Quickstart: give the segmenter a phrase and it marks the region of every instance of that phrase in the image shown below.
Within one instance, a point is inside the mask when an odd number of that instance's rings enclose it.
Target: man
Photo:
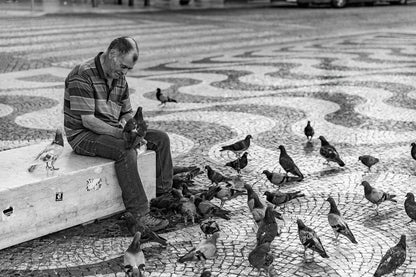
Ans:
[[[134,67],[138,59],[139,50],[136,41],[129,37],[121,37],[112,41],[107,50],[98,54],[96,57],[77,66],[71,71],[65,81],[64,112],[64,124],[68,142],[76,153],[82,155],[103,157],[114,160],[116,173],[122,192],[123,201],[127,211],[132,213],[140,223],[145,225],[153,231],[161,230],[169,224],[168,220],[161,218],[157,218],[149,214],[149,202],[146,196],[137,168],[137,149],[125,149],[122,130],[119,122],[124,122],[133,117],[133,113],[129,97],[129,91],[125,76],[127,72]],[[168,192],[172,185],[172,178],[173,172],[169,138],[165,132],[149,129],[144,137],[147,142],[148,149],[155,150],[156,154],[156,191],[158,195]]]

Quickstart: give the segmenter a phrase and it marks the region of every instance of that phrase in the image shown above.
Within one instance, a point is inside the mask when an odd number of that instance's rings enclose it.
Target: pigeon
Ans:
[[[266,209],[265,215],[263,219],[261,221],[258,229],[257,232],[256,239],[257,237],[257,245],[263,244],[263,243],[267,242],[271,243],[274,239],[276,236],[280,235],[278,228],[278,226],[273,212],[273,208],[269,205]]]
[[[225,202],[225,201],[230,200],[239,196],[247,194],[246,193],[246,192],[234,188],[231,184],[228,184],[224,187],[220,187],[220,189],[216,192],[215,197],[216,198],[221,200],[220,208],[221,207],[222,208]]]
[[[416,160],[416,143],[412,142],[414,143],[411,143],[411,148],[412,146],[411,150],[411,154],[412,158]]]
[[[195,196],[192,195],[190,198],[183,197],[180,199],[181,209],[180,209],[182,214],[184,217],[184,222],[186,226],[187,224],[187,218],[190,217],[193,225],[194,223],[195,225],[195,217],[197,217],[198,216],[197,211],[197,209],[194,202],[195,200]]]
[[[175,194],[174,195],[173,190],[169,193],[165,193],[155,198],[152,198],[150,201],[150,206],[151,208],[155,208],[159,210],[163,210],[167,211],[172,205],[172,204],[177,203],[180,199],[181,198],[177,195],[179,194]]]
[[[200,223],[200,227],[206,238],[207,238],[208,235],[211,235],[215,233],[220,231],[220,228],[218,224],[214,219],[210,218],[205,220],[204,220]]]
[[[333,198],[329,196],[327,200],[330,204],[330,210],[328,214],[328,221],[335,234],[336,239],[338,240],[339,233],[347,237],[352,243],[356,244],[358,243],[355,238],[348,226],[347,224],[341,215]]]
[[[281,152],[280,153],[279,162],[283,169],[285,170],[286,174],[289,173],[290,173],[301,178],[297,181],[299,181],[303,180],[304,176],[303,175],[298,168],[291,157],[287,154],[285,147],[282,145],[280,145],[279,148]]]
[[[147,124],[144,120],[142,111],[142,107],[138,107],[138,108],[134,117],[129,119],[126,123],[123,129],[123,135],[125,143],[125,148],[130,149],[135,148],[139,146],[144,145],[147,143],[144,137],[147,131]]]
[[[314,130],[312,126],[310,125],[310,121],[308,121],[306,127],[304,129],[304,133],[308,140],[309,141],[311,141],[314,135]]]
[[[308,248],[314,251],[311,253],[317,252],[321,257],[325,258],[329,258],[321,242],[321,241],[314,230],[306,226],[305,225],[300,219],[297,219],[298,231],[299,238],[304,248],[304,257],[306,260],[306,249]]]
[[[134,236],[133,240],[124,254],[124,269],[126,276],[131,277],[144,277],[144,269],[146,260],[140,246],[141,233],[137,231]]]
[[[397,200],[393,199],[397,196],[396,195],[390,194],[372,187],[367,181],[362,181],[361,185],[364,186],[364,190],[365,198],[372,203],[376,205],[376,211],[378,216],[378,207],[382,202],[387,201],[397,202]]]
[[[341,160],[337,151],[333,146],[329,144],[329,143],[323,136],[319,136],[319,138],[321,141],[320,155],[326,159],[327,163],[331,162],[335,162],[339,164],[341,167],[345,166],[345,163]]]
[[[230,219],[229,215],[231,212],[227,210],[221,208],[208,200],[206,200],[202,199],[198,197],[196,198],[195,199],[195,205],[197,206],[198,210],[198,211],[202,216],[206,218],[209,217],[217,217],[222,218],[226,220]]]
[[[276,185],[280,187],[281,184],[288,180],[288,176],[286,175],[281,174],[273,172],[267,171],[269,170],[265,170],[261,173],[264,174],[265,174],[268,180],[274,185]]]
[[[211,168],[209,165],[206,165],[205,168],[207,170],[207,174],[208,178],[212,183],[212,184],[214,183],[218,185],[219,183],[223,182],[227,183],[233,179],[230,178],[225,176]]]
[[[409,193],[406,194],[406,199],[404,203],[405,210],[407,215],[411,218],[411,221],[408,222],[408,224],[415,220],[416,223],[416,203],[414,198],[414,194],[409,192]]]
[[[250,141],[252,138],[252,136],[251,135],[247,135],[244,140],[240,140],[234,143],[229,145],[223,146],[222,147],[220,151],[227,151],[225,150],[231,151],[238,155],[248,149],[250,145]]]
[[[45,163],[46,165],[46,170],[59,170],[59,168],[54,168],[54,164],[59,157],[62,153],[64,148],[64,144],[63,135],[61,129],[57,129],[55,135],[55,137],[51,144],[50,144],[39,153],[34,160],[28,169],[28,172],[32,173],[40,164]]]
[[[174,99],[167,96],[163,95],[163,93],[162,93],[160,88],[157,88],[156,91],[156,98],[160,101],[160,105],[161,105],[165,106],[167,102],[173,102],[177,103],[178,102]]]
[[[176,165],[173,169],[174,178],[180,179],[181,180],[190,181],[194,179],[197,176],[201,174],[203,174],[203,172],[200,168],[196,166],[184,167],[176,167]]]
[[[201,273],[200,277],[211,277],[212,276],[210,271],[209,270],[205,270]]]
[[[259,226],[265,215],[267,204],[262,202],[259,197],[254,191],[250,185],[248,184],[244,184],[245,187],[247,191],[247,204],[255,222],[256,222],[257,226]],[[284,220],[282,216],[279,212],[275,211],[273,211],[275,217],[279,219]]]
[[[204,239],[199,243],[197,247],[195,247],[189,252],[183,256],[179,258],[178,262],[183,263],[187,261],[197,261],[210,259],[214,258],[215,255],[217,250],[216,246],[217,240],[219,236],[219,232],[215,232],[210,238]]]
[[[379,159],[374,157],[370,155],[362,155],[364,156],[359,156],[359,160],[366,166],[367,166],[369,171],[371,171],[371,167],[380,161],[379,160]]]
[[[248,160],[247,158],[248,152],[244,152],[243,155],[235,160],[231,161],[226,163],[225,166],[228,166],[232,168],[237,171],[238,175],[239,174],[241,170],[245,168],[248,164]]]
[[[301,191],[291,192],[283,192],[277,191],[273,192],[265,191],[264,195],[266,195],[266,200],[271,203],[275,205],[275,207],[286,203],[296,198],[305,196]]]
[[[270,253],[270,244],[271,243],[267,242],[260,245],[256,245],[256,247],[249,253],[248,258],[250,265],[259,270],[260,271],[263,269],[269,272],[271,266],[274,260],[272,253]]]
[[[381,260],[379,265],[376,271],[373,276],[375,277],[379,277],[394,272],[394,275],[396,275],[396,270],[403,264],[406,259],[406,235],[401,235],[401,237],[399,243],[395,246],[389,249],[386,253]]]
[[[205,200],[211,201],[215,196],[217,192],[221,190],[221,186],[219,185],[212,185],[214,186],[210,186],[209,189],[200,193],[199,196],[200,197]]]
[[[151,241],[156,242],[165,246],[167,245],[167,240],[154,232],[147,227],[140,223],[139,222],[133,215],[133,214],[129,212],[125,212],[122,218],[126,221],[126,224],[129,231],[132,235],[135,235],[139,230],[142,235],[141,239],[144,241]]]

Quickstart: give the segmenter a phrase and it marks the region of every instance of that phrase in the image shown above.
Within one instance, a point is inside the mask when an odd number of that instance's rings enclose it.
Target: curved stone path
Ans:
[[[278,163],[279,153],[278,146],[283,143],[305,176],[304,181],[282,186],[283,191],[301,190],[306,196],[287,204],[283,210],[285,221],[282,235],[271,244],[275,260],[273,265],[276,276],[372,276],[383,254],[405,233],[409,239],[406,263],[397,271],[402,276],[415,276],[416,250],[415,224],[405,225],[408,220],[403,204],[406,192],[416,192],[416,162],[410,156],[410,143],[416,140],[416,82],[413,75],[416,62],[416,35],[406,34],[380,33],[359,35],[339,39],[304,42],[282,47],[271,47],[249,51],[229,51],[222,55],[180,60],[167,64],[156,64],[128,76],[133,107],[142,106],[150,126],[167,130],[172,142],[172,149],[175,165],[209,165],[229,175],[236,174],[222,165],[236,157],[231,153],[219,151],[220,147],[252,134],[253,140],[249,152],[249,165],[242,172],[244,181],[253,185],[262,198],[264,191],[275,189],[260,172],[265,169],[283,173]],[[122,222],[114,217],[90,225],[75,227],[0,251],[0,276],[124,276],[121,265],[123,252],[131,241]],[[0,124],[12,130],[12,135],[1,134],[0,149],[4,150],[48,140],[53,136],[53,130],[62,124],[63,82],[68,70],[61,42],[53,41],[57,50],[49,54],[57,59],[56,67],[0,74]],[[177,264],[178,258],[200,241],[202,235],[197,224],[164,233],[169,242],[167,249],[151,243],[144,246],[149,276],[198,276],[204,267],[211,269],[214,276],[254,276],[259,273],[248,264],[247,256],[255,244],[254,226],[244,196],[225,203],[225,208],[231,211],[231,221],[218,220],[221,227],[217,258],[201,263]],[[323,259],[316,255],[314,263],[305,263],[297,232],[297,217],[316,230],[331,258]],[[317,136],[323,135],[337,148],[347,165],[343,168],[325,166],[319,154],[319,141],[314,137],[311,147],[306,147],[303,129],[307,120],[311,120]],[[333,197],[360,244],[354,245],[342,236],[337,244],[325,217],[329,210],[328,195]],[[397,195],[398,203],[382,203],[378,217],[374,208],[363,196],[362,180],[367,180],[375,186]],[[162,108],[154,97],[156,86],[179,101]],[[369,174],[357,158],[363,154],[371,154],[381,159]],[[30,50],[29,59],[34,58],[49,40],[44,38],[31,48],[20,45],[21,50]],[[209,182],[204,174],[195,178],[199,187],[208,186]],[[169,33],[170,26],[160,22],[160,28]],[[16,36],[9,44],[26,42]],[[104,31],[109,35],[117,31],[115,27]],[[89,53],[86,48],[81,48],[74,53]],[[82,46],[89,47],[96,42],[91,41]]]

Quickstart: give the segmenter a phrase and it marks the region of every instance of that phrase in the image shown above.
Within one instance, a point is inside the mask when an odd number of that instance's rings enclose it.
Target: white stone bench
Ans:
[[[32,174],[27,171],[32,160],[48,143],[44,143],[0,152],[0,250],[4,248],[48,234],[120,212],[125,209],[121,196],[121,191],[117,180],[113,161],[104,158],[82,156],[75,154],[67,143],[62,155],[54,165],[60,170],[47,173],[43,165],[38,167]],[[155,197],[156,191],[156,169],[155,164],[156,156],[154,151],[146,151],[138,154],[138,168],[148,199]]]

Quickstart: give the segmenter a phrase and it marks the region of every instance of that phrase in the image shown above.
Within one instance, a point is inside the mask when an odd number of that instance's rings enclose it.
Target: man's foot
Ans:
[[[165,228],[169,225],[169,220],[165,219],[166,218],[156,217],[154,216],[149,213],[146,213],[146,214],[138,219],[140,222],[140,223],[144,225],[152,231],[157,231],[161,230]]]

